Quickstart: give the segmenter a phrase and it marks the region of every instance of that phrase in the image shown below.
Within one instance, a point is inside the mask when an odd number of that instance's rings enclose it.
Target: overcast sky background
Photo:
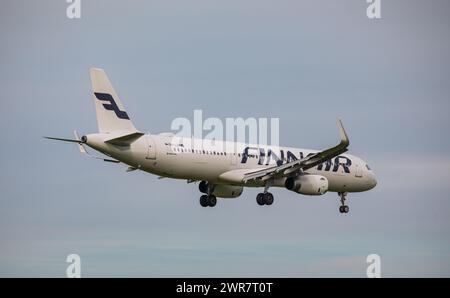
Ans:
[[[82,276],[210,277],[366,277],[366,255],[379,253],[383,277],[450,277],[450,140],[448,136],[450,103],[450,2],[446,0],[422,1],[402,0],[382,1],[382,20],[369,20],[366,16],[366,0],[288,1],[249,0],[243,1],[144,1],[82,0],[82,17],[78,21],[66,18],[66,0],[22,1],[0,1],[0,96],[2,105],[0,123],[2,150],[0,157],[0,276],[65,276],[67,254],[78,253],[82,260]],[[344,216],[338,212],[338,196],[333,192],[320,197],[306,197],[281,189],[273,189],[276,202],[269,208],[256,206],[257,189],[247,189],[237,200],[220,200],[215,208],[200,208],[198,186],[175,180],[158,180],[155,176],[137,171],[126,174],[124,166],[87,159],[78,153],[76,146],[44,140],[43,135],[72,137],[73,128],[84,134],[98,131],[91,97],[88,69],[93,66],[105,69],[136,126],[141,130],[156,133],[170,130],[171,121],[176,117],[193,118],[193,109],[202,109],[204,117],[279,117],[282,145],[317,149],[330,147],[338,141],[335,119],[342,116],[351,141],[350,152],[368,161],[378,177],[378,186],[370,192],[349,194],[350,213]]]

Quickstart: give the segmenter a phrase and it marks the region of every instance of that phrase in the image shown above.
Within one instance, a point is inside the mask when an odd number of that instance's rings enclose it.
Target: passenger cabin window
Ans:
[[[368,169],[370,172],[371,168],[369,167],[370,166],[366,164],[367,171]]]

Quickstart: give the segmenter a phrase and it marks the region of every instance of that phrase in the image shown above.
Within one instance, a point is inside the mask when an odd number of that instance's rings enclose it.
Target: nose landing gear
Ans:
[[[338,195],[340,196],[341,206],[339,208],[340,213],[348,213],[349,211],[349,206],[347,205],[345,205],[345,203],[347,192],[339,192]]]

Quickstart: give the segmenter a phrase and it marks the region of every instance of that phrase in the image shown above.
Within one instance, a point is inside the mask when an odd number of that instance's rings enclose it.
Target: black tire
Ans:
[[[264,194],[262,193],[258,193],[257,197],[256,198],[257,204],[261,206],[264,205],[265,205]]]
[[[345,205],[346,206],[343,206],[344,213],[348,213],[349,211],[349,206]]]
[[[208,198],[208,202],[210,207],[214,207],[217,203],[217,199],[214,195],[210,195]]]
[[[272,194],[268,192],[268,194],[267,192],[264,196],[264,201],[266,205],[272,205],[274,201],[274,198]]]
[[[208,197],[207,195],[202,195],[200,198],[200,205],[203,207],[207,207],[209,206],[209,202]]]
[[[199,189],[201,193],[207,194],[208,190],[208,183],[205,181],[201,181],[199,184]]]
[[[341,213],[345,213],[344,212],[343,208],[344,210],[343,206],[340,206],[339,208],[339,212]]]

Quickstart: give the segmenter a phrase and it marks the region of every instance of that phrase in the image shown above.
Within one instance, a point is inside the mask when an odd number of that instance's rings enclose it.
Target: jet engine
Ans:
[[[300,194],[309,195],[321,195],[327,192],[328,188],[328,181],[326,177],[319,175],[299,175],[301,176],[287,178],[285,182],[285,187],[289,190],[296,192]]]

